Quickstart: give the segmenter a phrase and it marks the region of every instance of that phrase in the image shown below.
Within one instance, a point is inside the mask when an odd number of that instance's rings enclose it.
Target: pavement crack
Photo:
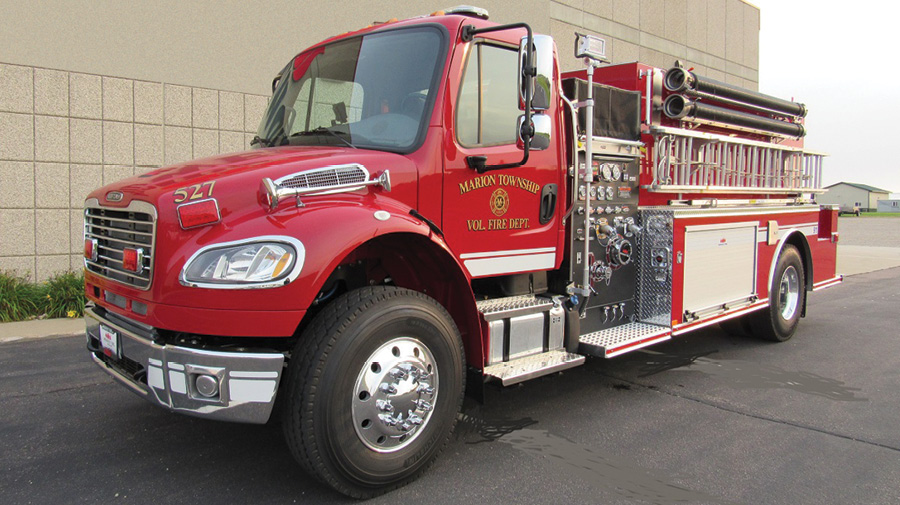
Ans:
[[[56,393],[65,392],[100,386],[105,383],[94,383],[49,390],[19,395],[4,396],[0,396],[3,399],[19,399],[39,396]]]
[[[765,416],[727,407],[707,400],[670,391],[654,386],[653,387],[611,375],[600,372],[595,372],[601,376],[630,384],[651,391],[694,402],[726,412],[742,415],[751,418],[784,425],[815,432],[843,439],[893,451],[900,452],[900,448],[868,440],[862,439],[839,433],[826,430],[812,426],[786,420]]]

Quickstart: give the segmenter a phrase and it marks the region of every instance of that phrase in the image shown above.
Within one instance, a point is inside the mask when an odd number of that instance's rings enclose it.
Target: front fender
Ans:
[[[445,253],[447,257],[451,258],[460,272],[464,271],[450,251],[441,236],[434,233],[426,223],[410,214],[411,208],[399,202],[382,197],[359,205],[325,208],[303,221],[301,235],[307,252],[307,263],[297,281],[309,287],[312,298],[302,298],[303,306],[308,307],[324,285],[333,271],[353,253],[365,244],[377,238],[397,234],[410,234],[423,237]]]

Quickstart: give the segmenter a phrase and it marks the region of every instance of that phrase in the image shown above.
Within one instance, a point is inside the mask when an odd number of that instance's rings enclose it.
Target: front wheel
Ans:
[[[769,340],[782,342],[791,338],[797,328],[806,297],[804,267],[798,250],[793,245],[785,245],[778,257],[774,274],[769,289],[769,307],[752,316],[751,321],[754,335]]]
[[[306,470],[341,493],[358,498],[373,496],[411,481],[431,463],[447,443],[463,399],[465,372],[464,355],[459,332],[446,310],[431,298],[413,291],[391,287],[371,287],[352,291],[335,300],[318,315],[302,335],[289,365],[284,428],[287,441],[295,457]]]

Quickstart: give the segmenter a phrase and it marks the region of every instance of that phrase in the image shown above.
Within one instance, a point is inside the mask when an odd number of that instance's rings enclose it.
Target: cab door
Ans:
[[[466,158],[470,156],[486,156],[488,165],[520,162],[524,151],[517,146],[519,109],[518,88],[518,51],[516,46],[496,40],[475,39],[462,51],[458,51],[454,63],[456,88],[451,85],[448,100],[450,113],[446,115],[445,164],[442,223],[446,241],[473,278],[553,269],[559,265],[562,255],[558,253],[561,236],[559,205],[563,201],[558,143],[554,138],[550,148],[543,151],[531,150],[528,161],[523,166],[480,173],[468,166]],[[552,103],[548,115],[556,118],[558,103]]]

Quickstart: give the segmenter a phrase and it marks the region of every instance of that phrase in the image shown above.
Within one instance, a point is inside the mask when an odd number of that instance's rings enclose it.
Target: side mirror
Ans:
[[[552,37],[545,35],[533,35],[533,59],[532,63],[535,71],[533,75],[526,75],[526,62],[527,36],[521,39],[519,49],[518,85],[519,91],[519,104],[520,110],[525,110],[526,105],[525,100],[527,86],[531,86],[533,92],[531,106],[532,110],[547,110],[553,102],[554,81],[553,52],[554,45]]]
[[[524,149],[525,142],[524,139],[527,135],[531,137],[530,150],[545,150],[550,147],[552,138],[552,122],[549,115],[536,113],[531,115],[531,124],[529,128],[524,125],[525,115],[519,115],[517,123],[517,130],[519,133],[517,137],[517,148]]]

